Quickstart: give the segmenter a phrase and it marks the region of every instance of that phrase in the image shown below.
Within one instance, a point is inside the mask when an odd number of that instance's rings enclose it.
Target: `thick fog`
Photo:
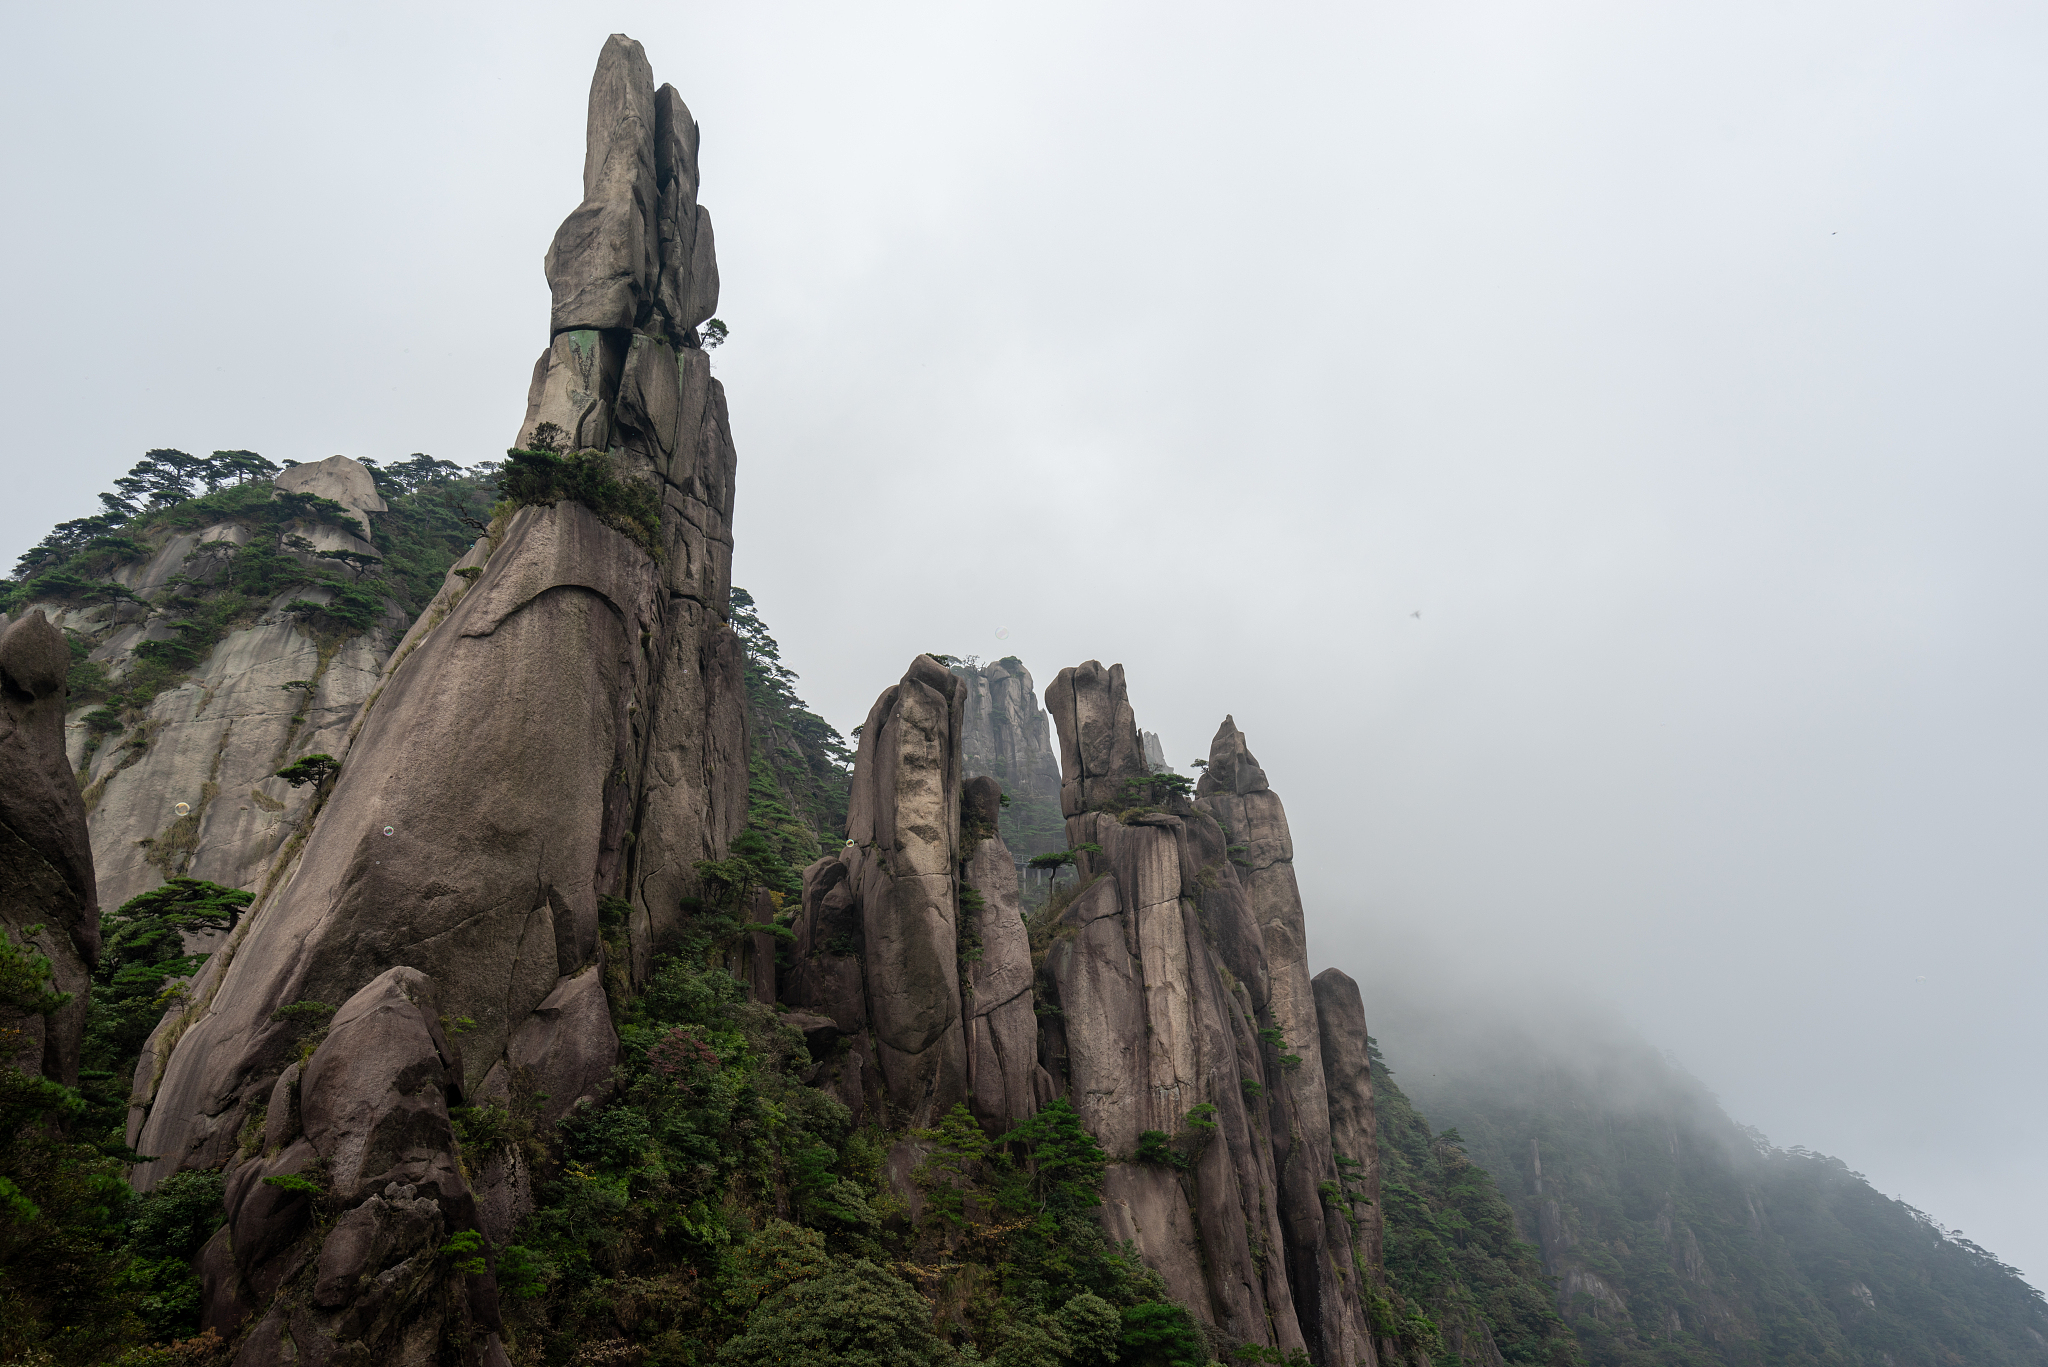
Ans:
[[[847,730],[918,650],[1023,658],[1040,679],[1087,657],[1126,664],[1137,714],[1184,767],[1232,712],[1290,807],[1315,959],[1480,1003],[1507,982],[1612,1005],[1778,1143],[1820,1148],[2047,1281],[2043,970],[2048,954],[2048,413],[2048,17],[2037,5],[1717,4],[333,5],[14,7],[4,50],[8,422],[0,547],[8,562],[151,447],[483,461],[511,441],[548,323],[541,253],[578,194],[586,83],[606,32],[632,33],[703,124],[703,199],[716,218],[730,343],[716,354],[741,455],[736,565],[815,707]]]

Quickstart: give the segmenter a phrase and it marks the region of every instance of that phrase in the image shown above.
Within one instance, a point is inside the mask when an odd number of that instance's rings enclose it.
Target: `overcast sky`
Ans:
[[[847,730],[919,650],[1022,656],[1040,680],[1087,657],[1126,664],[1137,714],[1183,768],[1232,712],[1290,808],[1317,961],[1480,999],[1503,979],[1612,1003],[1777,1142],[1823,1149],[2048,1283],[2044,967],[2048,960],[2048,555],[2042,388],[2048,369],[2048,14],[2037,6],[1891,3],[708,5],[11,6],[1,47],[9,422],[0,545],[6,563],[152,447],[481,461],[512,440],[547,324],[541,254],[578,193],[587,80],[606,33],[630,32],[697,113],[732,340],[717,356],[741,453],[736,564],[816,708]]]

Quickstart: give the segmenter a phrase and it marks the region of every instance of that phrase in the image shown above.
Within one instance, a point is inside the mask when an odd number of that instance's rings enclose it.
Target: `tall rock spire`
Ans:
[[[163,1023],[138,1067],[130,1138],[156,1160],[137,1169],[138,1186],[183,1168],[227,1168],[229,1225],[203,1255],[210,1324],[230,1338],[254,1318],[236,1362],[261,1367],[295,1352],[388,1360],[431,1327],[472,1361],[503,1361],[489,1274],[475,1275],[465,1299],[420,1285],[390,1301],[380,1271],[466,1228],[503,1244],[530,1190],[513,1156],[469,1173],[456,1152],[448,1108],[543,1094],[542,1124],[607,1091],[618,1051],[609,990],[641,972],[698,887],[695,863],[720,857],[744,819],[747,766],[739,646],[727,626],[735,459],[721,390],[691,329],[716,300],[709,234],[696,199],[696,126],[672,90],[657,91],[640,45],[616,34],[601,53],[590,102],[583,197],[548,251],[553,340],[536,370],[521,444],[546,420],[654,511],[631,535],[566,495],[512,510],[454,568],[361,709],[340,775],[301,845],[287,847],[235,934],[192,985],[190,1005]],[[333,1229],[313,1223],[307,1200],[263,1178],[323,1173]],[[306,1012],[337,1007],[326,1042],[296,1062]],[[458,1042],[441,1030],[447,1020],[468,1021]],[[370,1316],[356,1300],[384,1296]]]
[[[1369,1334],[1358,1281],[1339,1272],[1353,1261],[1324,1256],[1333,1247],[1349,1251],[1353,1226],[1326,1196],[1341,1180],[1333,1146],[1318,1003],[1309,972],[1303,906],[1293,870],[1293,848],[1284,808],[1233,720],[1227,715],[1212,742],[1209,762],[1197,786],[1197,807],[1215,819],[1229,837],[1232,863],[1263,945],[1270,983],[1269,1014],[1293,1063],[1281,1070],[1276,1099],[1286,1118],[1274,1127],[1275,1165],[1281,1180],[1281,1217],[1290,1247],[1289,1271],[1305,1331],[1321,1339],[1328,1361],[1350,1361]]]
[[[1322,1205],[1336,1184],[1313,995],[1302,967],[1300,904],[1244,857],[1240,826],[1251,808],[1291,858],[1276,798],[1243,809],[1185,795],[1185,782],[1148,764],[1121,667],[1089,662],[1060,672],[1045,697],[1060,737],[1069,846],[1081,852],[1081,889],[1062,913],[1044,966],[1057,1010],[1046,1018],[1046,1053],[1063,1075],[1054,1079],[1113,1158],[1104,1182],[1105,1226],[1112,1238],[1131,1241],[1179,1299],[1232,1340],[1335,1365],[1375,1362],[1347,1220]],[[1264,776],[1241,748],[1220,741],[1232,776],[1230,796],[1265,791]],[[1179,1164],[1158,1162],[1162,1143],[1181,1156]]]

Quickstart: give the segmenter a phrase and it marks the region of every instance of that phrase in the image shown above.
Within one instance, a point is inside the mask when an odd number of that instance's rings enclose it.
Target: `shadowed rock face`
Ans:
[[[66,639],[40,612],[31,612],[10,624],[0,617],[0,925],[16,945],[30,944],[51,962],[53,988],[73,995],[69,1004],[50,1016],[14,1016],[0,1006],[0,1031],[19,1031],[19,1038],[0,1034],[0,1063],[76,1085],[90,974],[100,949],[96,884],[84,805],[64,753],[65,680],[71,660]]]
[[[470,1343],[472,1362],[489,1353],[500,1325],[494,1289],[485,1275],[447,1280],[438,1274],[439,1251],[448,1234],[476,1226],[476,1203],[461,1170],[448,1108],[460,1095],[460,1059],[440,1028],[431,979],[411,968],[395,968],[374,979],[339,1008],[327,1038],[303,1068],[281,1078],[271,1105],[287,1117],[267,1127],[266,1154],[235,1167],[228,1183],[226,1243],[201,1255],[212,1325],[232,1332],[251,1308],[269,1306],[235,1361],[277,1361],[286,1339],[308,1360],[400,1361],[419,1344],[436,1344],[446,1331]],[[346,1212],[321,1239],[308,1194],[263,1180],[286,1175],[319,1182]],[[282,1286],[311,1281],[304,1298],[277,1295]]]
[[[1178,1296],[1234,1341],[1307,1352],[1316,1363],[1375,1362],[1353,1268],[1349,1226],[1323,1210],[1321,1184],[1335,1181],[1317,1019],[1303,961],[1300,904],[1252,881],[1259,872],[1218,817],[1243,816],[1208,797],[1194,803],[1165,789],[1134,790],[1127,782],[1151,774],[1120,669],[1091,662],[1061,672],[1047,691],[1047,706],[1060,732],[1070,847],[1100,846],[1081,858],[1081,890],[1064,912],[1045,969],[1061,1012],[1049,1025],[1046,1050],[1079,1112],[1113,1158],[1133,1155],[1145,1130],[1197,1141],[1189,1112],[1209,1106],[1213,1130],[1187,1173],[1133,1162],[1113,1162],[1105,1186],[1105,1225],[1113,1238],[1130,1238]],[[1274,798],[1260,813],[1284,845],[1284,816]],[[1231,775],[1256,773],[1247,754]],[[1229,760],[1242,748],[1218,738]]]
[[[1001,789],[985,777],[961,783],[959,750],[964,684],[930,656],[919,655],[899,683],[882,693],[862,727],[853,778],[846,848],[806,869],[794,960],[785,996],[794,1005],[834,1021],[850,1046],[818,1079],[860,1115],[883,1103],[892,1123],[926,1127],[971,1093],[975,1114],[994,1128],[1012,1124],[1034,1110],[1035,1023],[1031,1023],[1029,944],[1022,932],[1013,861],[994,829]],[[980,950],[964,983],[960,965],[970,944]],[[963,888],[973,888],[984,905],[976,909],[963,904]],[[974,812],[963,834],[963,803]]]
[[[548,253],[556,338],[536,374],[526,424],[555,420],[659,496],[662,525],[654,554],[571,501],[517,509],[454,568],[437,597],[393,654],[357,719],[344,766],[300,846],[289,846],[235,934],[193,983],[191,1006],[160,1026],[138,1068],[130,1134],[159,1159],[135,1171],[138,1186],[188,1166],[229,1169],[230,1239],[206,1255],[210,1323],[230,1336],[253,1317],[236,1362],[261,1367],[319,1342],[348,1360],[394,1361],[459,1342],[465,1361],[503,1360],[490,1275],[450,1276],[427,1248],[472,1228],[503,1237],[524,1211],[531,1184],[516,1163],[487,1166],[472,1191],[456,1159],[447,1107],[488,1101],[533,1108],[540,1125],[606,1090],[618,1051],[605,980],[647,971],[655,943],[701,890],[694,863],[721,856],[745,819],[746,748],[740,648],[727,627],[735,460],[723,394],[684,318],[716,275],[695,194],[696,129],[673,91],[656,92],[639,45],[616,35],[604,48],[592,93],[584,197]],[[276,1010],[298,1002],[342,1003],[325,1042],[302,1067],[292,1062],[300,1025]],[[316,1169],[329,1185],[330,1233],[306,1222],[303,1197],[260,1179]],[[676,314],[659,314],[665,221],[684,222],[700,228],[674,251]],[[622,933],[601,934],[600,903],[613,897],[629,908]],[[463,1020],[462,1052],[451,1050],[441,1020]]]

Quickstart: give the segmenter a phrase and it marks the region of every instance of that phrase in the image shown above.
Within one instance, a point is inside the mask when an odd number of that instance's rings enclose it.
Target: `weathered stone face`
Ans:
[[[1030,947],[1018,893],[1016,866],[1010,852],[998,835],[976,840],[964,864],[961,887],[975,890],[984,902],[978,911],[962,910],[967,932],[979,955],[972,963],[966,998],[967,1051],[972,1110],[990,1129],[1005,1130],[1034,1112],[1051,1083],[1039,1064]],[[970,780],[997,792],[993,779]],[[983,811],[984,819],[993,826],[992,812]]]
[[[848,823],[849,837],[860,850],[853,877],[862,919],[864,980],[870,1024],[890,1101],[914,1125],[927,1126],[966,1093],[966,1062],[958,970],[957,896],[953,877],[958,838],[959,786],[957,763],[958,680],[928,656],[918,656],[899,684],[882,694],[863,729]]]
[[[22,1048],[0,1062],[70,1084],[77,1083],[90,973],[100,949],[96,879],[84,805],[64,752],[65,679],[70,665],[69,644],[41,612],[32,611],[11,623],[0,617],[0,924],[14,944],[31,944],[52,962],[52,987],[72,994],[72,1002],[51,1016],[0,1017],[0,1027],[21,1031]]]
[[[273,777],[277,768],[306,753],[344,756],[350,730],[405,625],[396,607],[360,634],[338,642],[318,640],[282,610],[293,598],[325,599],[328,589],[285,590],[255,622],[228,631],[176,686],[159,691],[129,727],[98,736],[85,719],[98,702],[71,705],[65,723],[65,760],[83,782],[100,902],[110,911],[172,876],[190,876],[252,891],[260,887],[281,848],[301,827],[316,794]],[[234,549],[251,541],[250,528],[228,523],[164,536],[149,557],[117,567],[107,577],[140,596],[155,593],[177,574],[204,586],[216,583]],[[133,666],[138,645],[175,635],[162,612],[127,604],[48,604],[52,623],[92,644],[90,658],[117,677]],[[374,534],[375,519],[385,508],[366,467],[342,456],[282,471],[277,487],[333,499]],[[307,521],[291,529],[319,547],[371,553],[373,548],[339,526]],[[282,687],[295,680],[309,685],[305,691]]]

